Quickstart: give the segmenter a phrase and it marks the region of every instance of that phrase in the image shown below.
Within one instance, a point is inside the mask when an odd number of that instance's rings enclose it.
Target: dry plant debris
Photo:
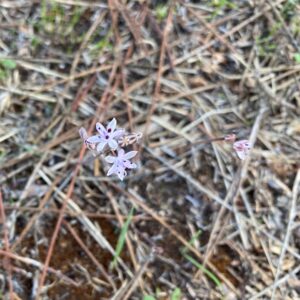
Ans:
[[[1,0],[0,8],[0,299],[145,299],[300,299],[300,195],[300,2],[296,0],[201,1],[183,0],[126,0],[91,1],[83,0]],[[108,170],[103,158],[88,152],[78,133],[79,128],[88,128],[84,135],[92,136],[97,122],[105,125],[115,117],[120,127],[131,133],[141,132],[144,137],[130,148],[138,154],[133,158],[134,166],[139,166],[120,182],[117,177],[106,177]],[[245,144],[235,144],[240,160],[226,139],[234,136]]]

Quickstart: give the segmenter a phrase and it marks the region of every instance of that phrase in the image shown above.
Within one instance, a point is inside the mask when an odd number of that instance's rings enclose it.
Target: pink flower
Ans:
[[[105,159],[107,162],[113,164],[111,168],[108,171],[107,176],[109,176],[113,174],[116,174],[119,178],[122,181],[127,174],[126,169],[133,169],[138,167],[135,163],[130,162],[130,159],[134,157],[137,153],[137,151],[131,151],[127,153],[122,149],[118,149],[118,156],[107,156]]]
[[[241,141],[237,141],[233,144],[233,148],[237,154],[238,157],[242,160],[244,160],[247,156],[251,148],[251,145],[249,141],[247,140],[239,140]]]
[[[92,136],[86,139],[86,143],[93,144],[98,144],[97,147],[97,152],[102,152],[104,148],[108,145],[110,149],[115,150],[118,148],[118,144],[117,139],[121,137],[125,134],[125,130],[123,129],[117,129],[116,131],[116,125],[117,123],[115,118],[109,122],[109,123],[106,128],[100,123],[96,123],[96,128],[99,134],[97,135]]]

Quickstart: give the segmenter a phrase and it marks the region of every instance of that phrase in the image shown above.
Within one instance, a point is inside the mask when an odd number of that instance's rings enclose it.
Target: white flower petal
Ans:
[[[125,153],[124,149],[120,148],[118,151],[118,157],[119,159],[123,159],[123,157]]]
[[[121,181],[123,181],[124,177],[125,177],[124,174],[125,173],[118,173],[118,176]]]
[[[124,154],[123,158],[126,159],[130,159],[134,157],[138,152],[139,151],[131,151],[129,152]]]
[[[246,141],[245,140],[244,145],[246,149],[250,149],[252,147],[249,141]]]
[[[118,148],[118,144],[115,140],[111,139],[109,139],[108,143],[109,147],[113,150],[116,150]]]
[[[102,140],[102,142],[100,142],[97,146],[97,152],[102,152],[104,148],[107,144],[107,142]]]
[[[137,165],[134,163],[132,163],[128,160],[127,160],[123,163],[125,167],[129,169],[133,169],[137,168]]]
[[[102,135],[106,135],[106,129],[105,128],[101,123],[97,122],[96,125],[96,130]]]
[[[251,145],[249,141],[247,140],[239,140],[241,141],[236,141],[233,145],[233,147],[235,151],[236,152],[238,157],[242,160],[244,160],[247,156],[248,155],[251,148]]]
[[[246,152],[248,151],[243,150],[241,151],[236,151],[238,157],[242,160],[244,160],[246,157],[248,153]]]
[[[108,176],[110,176],[112,174],[118,174],[118,169],[116,164],[113,164],[111,168],[108,170],[107,175]]]
[[[109,123],[107,126],[107,130],[108,132],[110,128],[112,130],[110,131],[111,133],[114,132],[114,131],[116,127],[116,125],[117,123],[115,118],[113,118]]]
[[[93,135],[95,136],[92,136],[86,139],[87,144],[88,143],[92,143],[92,144],[101,142],[103,141],[101,137],[97,135]]]
[[[112,138],[118,139],[125,135],[126,131],[123,129],[118,129],[114,131],[111,135]]]
[[[109,156],[105,157],[106,162],[110,163],[114,163],[116,161],[116,157],[112,156]]]
[[[118,167],[117,172],[117,174],[120,180],[123,181],[124,177],[128,174],[127,173],[122,167]]]

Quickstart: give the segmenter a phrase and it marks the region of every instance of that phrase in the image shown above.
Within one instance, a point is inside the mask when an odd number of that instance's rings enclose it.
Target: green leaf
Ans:
[[[112,262],[112,267],[115,267],[117,262],[117,260],[121,253],[125,243],[126,236],[129,226],[130,222],[131,222],[134,210],[134,208],[132,207],[129,213],[129,215],[127,219],[122,228],[117,244],[114,258]]]
[[[168,6],[166,5],[158,5],[156,8],[156,12],[155,10],[157,18],[161,21],[165,19],[167,17],[168,11]]]
[[[200,231],[199,229],[194,235],[189,242],[190,245],[194,245],[195,242],[202,233],[201,229]],[[187,247],[184,247],[182,251],[183,253],[187,253],[188,250]]]
[[[1,65],[6,69],[15,69],[16,67],[16,62],[10,59],[4,59],[0,61]]]
[[[180,288],[176,288],[172,293],[171,296],[171,300],[180,300],[181,298],[181,292]]]
[[[195,266],[199,269],[205,274],[215,283],[217,287],[220,287],[221,285],[221,281],[210,271],[201,264],[198,262],[193,258],[189,255],[185,253],[183,253],[183,256],[188,260]]]
[[[296,53],[295,55],[294,53],[294,58],[296,62],[296,63],[300,63],[300,53]]]
[[[150,295],[144,295],[143,300],[156,300],[155,297],[154,297]]]
[[[4,80],[7,76],[6,72],[0,69],[0,80]]]
[[[221,282],[217,277],[216,275],[215,275],[192,257],[186,253],[188,253],[188,251],[187,247],[185,247],[181,250],[181,254],[196,267],[199,269],[206,275],[215,283],[217,287],[219,287],[221,286]],[[189,242],[190,245],[193,245],[195,241],[200,235],[202,232],[200,229],[199,231],[195,233],[195,234]]]
[[[42,42],[37,36],[33,36],[31,40],[31,45],[34,49],[35,48],[40,45],[42,44]]]

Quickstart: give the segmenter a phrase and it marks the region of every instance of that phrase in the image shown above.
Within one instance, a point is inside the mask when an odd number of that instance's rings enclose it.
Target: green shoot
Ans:
[[[172,293],[171,296],[171,300],[180,300],[182,295],[181,294],[181,289],[177,287]]]
[[[143,298],[143,300],[156,300],[156,298],[150,295],[144,295]]]
[[[205,274],[215,283],[217,287],[220,287],[221,285],[221,281],[210,271],[197,261],[194,258],[187,254],[187,249],[186,247],[181,251],[182,253],[182,255],[196,267],[202,271]],[[200,235],[202,233],[200,229],[192,238],[189,242],[189,244],[193,245],[195,241]]]
[[[8,70],[11,70],[16,68],[16,62],[14,60],[8,59],[4,59],[0,61],[0,63],[3,67],[4,68]]]
[[[165,19],[167,17],[168,13],[168,6],[166,5],[158,5],[155,9],[155,13],[158,20],[161,21]]]
[[[195,266],[199,269],[205,274],[215,283],[217,287],[220,287],[221,285],[221,281],[210,271],[201,264],[194,259],[194,258],[189,255],[185,253],[183,253],[183,256],[188,260]]]
[[[294,59],[296,63],[300,63],[300,53],[295,53],[294,55]]]
[[[118,258],[120,255],[123,249],[125,242],[126,236],[130,223],[131,222],[134,210],[134,208],[132,207],[129,213],[128,217],[121,230],[121,232],[117,242],[114,259],[113,260],[111,265],[113,269],[116,265]]]
[[[16,68],[16,62],[14,60],[8,59],[4,59],[0,60],[0,80],[4,80],[8,75],[10,71]]]

